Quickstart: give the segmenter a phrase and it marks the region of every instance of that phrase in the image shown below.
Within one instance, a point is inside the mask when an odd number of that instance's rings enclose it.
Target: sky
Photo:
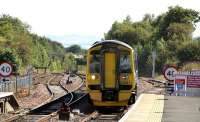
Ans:
[[[66,47],[75,44],[79,44],[82,48],[87,48],[95,42],[100,40],[104,37],[104,33],[108,32],[112,25],[113,21],[121,21],[128,15],[130,15],[133,21],[139,21],[143,18],[146,13],[153,14],[157,16],[167,11],[169,6],[174,6],[178,5],[182,7],[187,8],[193,9],[200,12],[200,8],[197,0],[1,0],[0,5],[0,14],[8,14],[12,16],[17,17],[24,22],[29,24],[31,27],[31,32],[36,33],[39,35],[48,37],[53,40],[60,42]],[[195,37],[200,36],[200,23],[197,23],[196,30],[193,35]]]

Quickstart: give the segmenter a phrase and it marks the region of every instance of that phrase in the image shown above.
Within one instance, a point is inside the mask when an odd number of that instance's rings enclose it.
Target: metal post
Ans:
[[[16,91],[16,95],[17,93],[17,85],[18,77],[16,73],[16,85],[15,83]]]
[[[29,87],[28,85],[29,88],[28,95],[30,95],[30,91],[31,83],[31,73],[28,73],[28,76],[29,80],[28,78],[29,82]]]
[[[152,54],[152,68],[153,66],[152,71],[152,77],[154,80],[155,74],[155,63],[156,55],[156,51],[153,51]]]
[[[2,88],[2,92],[5,92],[5,83],[3,81]]]
[[[136,77],[136,81],[139,85],[139,81],[138,76],[139,78],[138,71],[138,55],[137,48],[135,48],[135,69]]]

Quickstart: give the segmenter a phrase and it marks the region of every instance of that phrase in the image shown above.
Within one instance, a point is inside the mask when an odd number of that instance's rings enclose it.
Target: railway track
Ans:
[[[172,81],[172,83],[167,81],[157,80],[153,79],[151,80],[145,81],[153,85],[155,87],[153,89],[148,91],[147,93],[151,93],[160,94],[170,95],[173,94],[174,90],[174,85]]]
[[[115,112],[109,113],[111,112],[107,113],[103,112],[102,114],[102,112],[94,111],[94,112],[87,116],[81,120],[79,121],[82,122],[116,122],[123,116],[125,111]]]
[[[165,94],[165,90],[167,86],[166,83],[166,81],[157,80],[153,79],[144,78],[140,78],[139,81],[138,86],[138,90],[137,94],[138,92],[137,96],[138,96],[143,93],[158,94]]]
[[[66,76],[66,74],[60,82],[60,87],[56,86],[49,85],[49,87],[54,93],[54,97],[52,101],[40,107],[34,109],[28,114],[35,115],[48,115],[36,121],[47,120],[51,118],[57,118],[58,120],[58,116],[56,116],[62,107],[63,105],[63,103],[68,106],[69,106],[75,103],[81,99],[87,94],[83,93],[77,93],[73,92],[76,91],[81,85],[77,88],[71,89],[70,90],[65,88],[61,83],[62,82],[66,82],[66,80],[69,76],[70,75]],[[55,116],[52,116],[52,112],[53,114]]]
[[[43,122],[49,120],[53,121],[54,120],[58,120],[58,113],[64,102],[67,106],[74,105],[78,101],[88,95],[85,94],[87,93],[75,92],[77,90],[84,84],[83,81],[81,81],[82,83],[78,87],[74,87],[74,91],[73,89],[68,90],[65,86],[62,86],[61,81],[64,82],[68,76],[65,75],[60,82],[54,83],[51,82],[54,80],[59,78],[55,76],[50,79],[47,84],[46,84],[48,88],[52,95],[51,99],[45,102],[31,110],[26,111],[17,115],[11,117],[5,120],[5,122],[9,122],[13,121],[18,122],[28,122],[26,121],[33,122]],[[77,81],[72,81],[75,82]]]
[[[44,84],[48,82],[49,80],[50,78],[51,80],[52,74],[35,74],[37,75],[33,76],[33,80],[34,80],[33,84],[36,85],[42,83]]]

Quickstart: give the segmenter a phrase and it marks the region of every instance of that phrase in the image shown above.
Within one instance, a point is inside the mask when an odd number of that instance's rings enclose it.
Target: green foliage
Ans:
[[[71,45],[70,47],[66,48],[66,52],[77,53],[75,54],[80,53],[81,53],[81,47],[78,45]]]
[[[148,41],[151,37],[154,31],[153,28],[153,26],[149,23],[150,19],[145,18],[145,20],[140,22],[135,23],[131,22],[131,20],[129,16],[121,23],[117,22],[114,22],[111,28],[107,34],[105,34],[105,39],[116,39],[124,42],[130,45],[135,45],[140,44],[145,45],[143,44],[148,43]]]
[[[17,37],[18,35],[16,34],[28,33],[29,29],[29,25],[23,23],[17,18],[12,17],[8,15],[2,15],[0,18],[0,36],[4,37],[9,40],[12,41],[16,35]]]
[[[76,63],[73,53],[67,53],[69,54],[65,54],[65,56],[64,60],[65,64],[64,63],[63,68],[64,66],[67,72],[70,71],[75,71],[76,69]]]
[[[200,42],[196,41],[193,42],[193,41],[186,43],[179,49],[178,53],[177,57],[178,55],[178,57],[181,62],[192,61],[200,61],[200,54],[199,56],[200,52]]]
[[[178,64],[182,63],[186,61],[200,61],[199,51],[200,47],[200,39],[196,38],[193,42],[192,35],[195,29],[195,23],[199,22],[200,17],[198,12],[191,9],[187,9],[177,6],[174,7],[169,7],[169,9],[166,13],[162,14],[155,18],[153,15],[147,14],[144,16],[143,20],[136,22],[131,21],[130,16],[126,17],[124,21],[120,22],[115,21],[112,26],[110,30],[105,35],[105,39],[114,39],[122,41],[130,45],[135,49],[137,49],[138,54],[139,58],[139,73],[145,75],[151,75],[152,67],[152,51],[156,51],[156,71],[161,74],[162,67],[166,64]]]
[[[184,23],[187,27],[183,30],[186,31],[187,31],[187,28],[190,28],[189,31],[194,30],[193,27],[194,29],[194,24],[197,22],[199,22],[199,14],[198,12],[191,9],[185,9],[181,7],[177,6],[173,7],[169,7],[169,11],[165,14],[162,20],[159,25],[160,25],[160,30],[159,34],[165,38],[163,39],[169,39],[170,35],[168,35],[169,30],[168,30],[171,24],[174,23],[181,23],[179,24],[184,25]],[[185,36],[190,36],[191,33],[185,33]],[[180,25],[179,27],[175,27],[177,28],[176,31],[178,28],[180,32],[181,30]],[[189,26],[191,27],[188,27]]]
[[[77,65],[86,65],[87,61],[86,63],[86,58],[82,59],[76,59]]]
[[[17,62],[12,50],[10,49],[2,49],[4,50],[0,50],[0,62],[5,62],[3,61],[8,62],[13,65],[13,69],[15,73],[17,69]]]
[[[67,69],[71,70],[75,70],[75,63],[74,59],[70,53],[70,56],[65,56],[66,54],[65,49],[62,44],[59,43],[51,40],[45,37],[38,36],[37,34],[30,33],[30,27],[17,18],[9,16],[10,15],[3,15],[1,16],[0,17],[0,61],[7,60],[11,61],[12,63],[17,64],[14,66],[18,67],[19,71],[19,72],[24,71],[25,67],[28,65],[32,65],[36,67],[46,67],[50,69],[52,71],[63,71]],[[73,46],[71,46],[70,51],[76,53],[85,53],[85,50],[83,50],[77,45]]]
[[[185,63],[181,66],[181,69],[184,71],[190,71],[196,69],[200,69],[200,62],[187,62]]]

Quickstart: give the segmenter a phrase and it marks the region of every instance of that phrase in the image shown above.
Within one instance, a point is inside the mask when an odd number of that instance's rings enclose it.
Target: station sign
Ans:
[[[200,70],[194,70],[192,71],[178,72],[177,71],[176,76],[187,76],[187,87],[196,88],[200,88]]]
[[[188,76],[187,79],[187,87],[196,88],[200,88],[200,76]]]
[[[174,80],[174,90],[176,94],[176,95],[180,96],[184,96],[187,94],[185,94],[187,87],[187,76],[176,76]]]
[[[176,91],[180,91],[181,88],[183,92],[185,90],[185,95],[188,96],[200,96],[200,70],[193,70],[191,71],[181,71],[176,73],[175,75],[174,86],[174,90]],[[185,89],[184,88],[183,90],[184,86],[183,84],[184,84],[183,80],[180,79],[185,79]]]
[[[13,70],[12,65],[10,63],[6,62],[2,62],[1,64],[0,62],[0,76],[4,77],[8,77],[12,74]]]

